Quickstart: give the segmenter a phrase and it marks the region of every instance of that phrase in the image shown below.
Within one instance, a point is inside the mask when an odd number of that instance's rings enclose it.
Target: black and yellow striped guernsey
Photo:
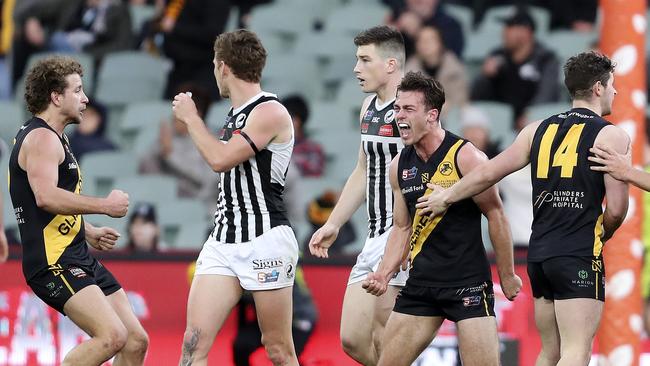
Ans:
[[[27,280],[31,279],[37,273],[57,264],[74,263],[81,265],[92,265],[92,259],[89,255],[85,237],[84,225],[82,215],[55,215],[37,207],[34,194],[29,184],[27,174],[18,164],[18,156],[23,142],[28,133],[37,128],[45,128],[55,131],[41,119],[34,117],[23,125],[16,136],[9,163],[9,190],[19,228],[23,250],[23,272]],[[82,179],[79,167],[69,147],[66,135],[60,140],[65,152],[65,160],[59,165],[58,174],[58,187],[77,194],[81,192]]]
[[[447,188],[459,181],[462,176],[457,163],[457,154],[466,141],[445,130],[445,136],[440,146],[431,156],[427,162],[422,161],[412,145],[402,149],[397,171],[398,181],[412,220],[413,229],[410,240],[411,266],[408,282],[419,286],[446,287],[462,286],[471,283],[478,283],[491,280],[490,269],[481,235],[481,211],[471,198],[452,204],[447,211],[430,220],[427,215],[421,216],[415,206],[419,197],[430,191],[425,184],[429,182]]]
[[[535,133],[531,146],[530,156],[533,193],[533,223],[528,255],[528,260],[532,262],[540,262],[556,256],[575,256],[600,257],[602,250],[602,204],[605,194],[603,173],[591,170],[588,159],[589,151],[601,129],[610,123],[589,109],[575,108],[570,111],[551,116],[540,124]]]

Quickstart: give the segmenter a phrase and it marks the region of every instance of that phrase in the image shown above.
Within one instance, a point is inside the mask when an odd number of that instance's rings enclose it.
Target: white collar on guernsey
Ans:
[[[389,105],[395,101],[395,98],[385,102],[384,104],[380,105],[378,104],[379,100],[377,95],[376,94],[375,103],[375,109],[378,111],[380,111],[384,109]]]
[[[241,106],[236,109],[233,110],[233,115],[237,114],[240,112],[252,103],[262,97],[268,97],[268,96],[277,98],[277,95],[268,92],[262,91],[261,92],[251,98],[247,101]]]

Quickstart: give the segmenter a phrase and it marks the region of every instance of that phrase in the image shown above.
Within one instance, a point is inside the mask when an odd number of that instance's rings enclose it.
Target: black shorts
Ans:
[[[527,270],[531,283],[534,298],[544,298],[550,300],[558,300],[578,298],[589,298],[604,301],[605,297],[605,269],[602,257],[579,257],[564,256],[547,259],[541,262],[529,262]]]
[[[407,283],[397,296],[394,311],[400,313],[417,316],[441,317],[456,322],[466,319],[479,317],[494,316],[494,295],[492,282],[488,281],[461,287],[448,288],[419,286]]]
[[[48,305],[65,315],[63,309],[66,302],[76,293],[87,286],[94,285],[99,286],[103,293],[107,296],[119,290],[121,286],[110,272],[100,263],[94,258],[90,266],[83,266],[72,263],[50,265],[47,269],[40,272],[27,282],[35,294]]]

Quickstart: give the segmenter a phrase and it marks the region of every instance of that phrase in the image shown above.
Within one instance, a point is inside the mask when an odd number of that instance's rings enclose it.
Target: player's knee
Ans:
[[[144,356],[148,348],[149,342],[149,338],[147,334],[144,330],[138,330],[140,331],[131,332],[128,337],[125,348],[128,352],[138,356]]]
[[[202,346],[202,340],[201,329],[196,327],[188,327],[184,333],[183,344],[183,354],[191,355],[194,357],[199,357],[205,353],[204,346]]]
[[[263,339],[263,344],[265,348],[268,358],[274,365],[285,365],[289,363],[291,359],[294,352],[292,348],[291,342],[281,340]]]
[[[342,347],[346,354],[353,356],[359,354],[359,350],[361,345],[359,339],[352,336],[343,332],[341,334],[341,343]]]
[[[126,344],[128,336],[127,329],[121,324],[113,326],[104,333],[98,336],[102,343],[102,346],[107,349],[109,354],[115,354],[122,350]]]

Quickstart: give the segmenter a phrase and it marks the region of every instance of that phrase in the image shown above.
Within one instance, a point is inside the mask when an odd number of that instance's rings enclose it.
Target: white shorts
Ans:
[[[247,290],[267,290],[288,287],[293,285],[299,250],[295,235],[291,227],[287,226],[277,226],[248,242],[233,244],[219,242],[211,235],[204,244],[196,263],[195,275],[221,275],[237,277],[242,287]]]
[[[361,252],[357,258],[356,264],[352,268],[348,282],[349,285],[362,281],[367,277],[368,273],[376,271],[383,257],[385,248],[391,229],[390,229],[379,236],[372,238],[368,237]],[[401,270],[389,281],[389,285],[394,286],[404,286],[408,277],[408,270]]]

